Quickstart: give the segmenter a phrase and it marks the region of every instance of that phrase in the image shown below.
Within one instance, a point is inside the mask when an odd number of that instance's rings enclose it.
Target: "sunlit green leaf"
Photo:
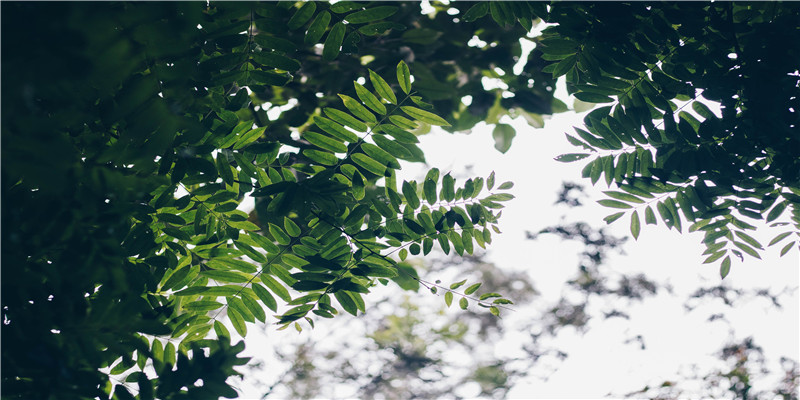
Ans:
[[[482,284],[483,283],[476,283],[472,285],[471,285],[465,289],[464,294],[466,295],[470,295],[474,293]]]
[[[387,111],[385,107],[378,98],[362,85],[357,82],[354,82],[356,93],[359,99],[368,107],[374,111],[382,115]]]
[[[723,261],[720,266],[720,275],[723,280],[728,274],[730,270],[731,262],[730,256],[726,256],[726,257]]]
[[[400,86],[404,93],[409,94],[410,90],[411,90],[410,73],[408,66],[402,61],[400,61],[397,66],[397,78]]]
[[[339,93],[339,97],[343,100],[344,106],[353,113],[353,115],[365,122],[376,123],[377,121],[376,117],[356,100],[348,96]]]
[[[394,93],[388,83],[381,77],[376,73],[369,68],[369,71],[370,80],[373,86],[376,91],[380,96],[388,101],[393,104],[397,104],[397,99]]]
[[[433,113],[415,107],[409,106],[401,106],[402,111],[411,117],[415,119],[432,125],[443,126],[451,126],[447,121]]]
[[[640,225],[640,221],[638,213],[635,209],[631,215],[630,231],[636,241],[637,239],[638,241],[638,235],[639,237],[641,227]]]

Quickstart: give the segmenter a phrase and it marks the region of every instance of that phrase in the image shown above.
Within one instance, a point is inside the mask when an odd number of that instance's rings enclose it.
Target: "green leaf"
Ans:
[[[180,216],[174,214],[166,213],[157,213],[156,218],[161,221],[177,225],[186,225],[187,222]]]
[[[610,97],[594,93],[586,92],[578,92],[573,94],[576,98],[582,101],[590,103],[604,103],[613,102],[614,100]]]
[[[396,13],[399,7],[391,6],[378,6],[349,14],[344,19],[351,24],[359,24],[372,22],[384,19]]]
[[[768,246],[773,246],[787,237],[793,232],[789,231],[777,235],[769,242]]]
[[[351,1],[341,1],[330,5],[330,9],[332,12],[340,14],[355,10],[361,9],[362,5],[358,3]]]
[[[313,15],[316,10],[316,4],[313,2],[304,2],[302,6],[297,10],[287,23],[287,27],[291,30],[297,29],[304,25]]]
[[[511,126],[507,124],[502,123],[500,124],[496,124],[492,134],[495,143],[494,144],[495,149],[503,153],[507,152],[510,148],[514,137],[515,137],[516,133],[515,129]]]
[[[640,203],[638,204],[644,203],[644,201],[635,196],[627,193],[615,191],[604,191],[603,193],[615,199],[635,203]]]
[[[348,293],[343,291],[334,292],[334,296],[345,311],[355,316],[357,315],[358,309],[356,304],[353,299]]]
[[[712,263],[721,258],[727,254],[727,250],[720,250],[714,252],[708,257],[704,260],[703,264],[707,264]],[[722,243],[723,245],[724,247],[724,243]]]
[[[402,111],[411,117],[415,119],[432,125],[443,126],[451,126],[448,122],[442,118],[432,113],[415,107],[409,106],[401,106]]]
[[[247,330],[244,319],[240,313],[232,307],[228,307],[227,314],[231,322],[235,329],[239,334],[240,336],[245,337],[247,333]]]
[[[452,284],[451,284],[449,288],[452,290],[454,290],[464,285],[467,281],[466,279]]]
[[[630,230],[635,240],[638,240],[638,238],[640,231],[640,220],[638,215],[638,211],[634,210],[634,211],[631,216],[631,219]]]
[[[771,222],[775,220],[780,217],[786,207],[788,203],[788,201],[783,201],[781,202],[776,204],[770,211],[767,216],[766,221],[767,222]]]
[[[182,307],[188,310],[196,312],[202,312],[204,313],[209,311],[214,310],[223,306],[223,304],[219,302],[210,300],[203,300],[199,301],[195,301],[184,305]]]
[[[402,31],[406,29],[404,25],[393,22],[378,22],[375,23],[359,27],[358,32],[363,34],[367,36],[380,36],[388,34],[388,31],[395,29],[394,30]]]
[[[205,276],[209,278],[219,282],[238,283],[244,283],[249,282],[251,278],[241,274],[241,273],[230,271],[207,270],[205,271],[201,271],[199,275]]]
[[[362,127],[366,130],[366,125],[347,114],[338,110],[332,109],[326,109],[326,113],[333,118],[337,122],[323,117],[315,116],[313,118],[314,123],[322,130],[341,141],[345,141],[353,143],[358,142],[358,136],[344,128],[340,123],[344,122],[344,124],[351,127],[355,126]]]
[[[219,191],[204,201],[205,203],[210,204],[218,204],[230,200],[236,199],[239,194],[228,191]]]
[[[657,225],[657,222],[654,211],[652,210],[651,206],[648,205],[645,210],[645,220],[646,224]]]
[[[488,292],[490,293],[485,293],[480,296],[479,295],[479,300],[483,301],[484,300],[491,298],[500,298],[503,296],[499,294],[494,292]],[[512,304],[510,303],[503,303],[506,304]],[[494,303],[497,304],[497,302]]]
[[[376,117],[356,100],[346,95],[340,94],[338,95],[343,101],[346,108],[351,111],[352,114],[363,121],[373,123],[377,123]]]
[[[586,158],[590,156],[590,154],[582,153],[568,153],[570,154],[565,154],[555,157],[556,161],[567,163],[572,162]],[[497,147],[497,141],[495,138],[495,147]]]
[[[479,289],[478,288],[483,284],[481,283],[476,283],[470,286],[465,289],[464,294],[466,295],[470,295]]]
[[[230,333],[226,327],[219,320],[215,320],[213,326],[214,326],[214,330],[218,338],[223,339],[221,338],[226,338],[229,343],[230,339]]]
[[[467,298],[462,297],[459,301],[459,305],[462,310],[466,310],[468,307],[469,303],[467,299]]]
[[[442,189],[440,195],[443,200],[450,202],[455,199],[455,192],[454,187],[455,181],[449,173],[442,178]]]
[[[268,229],[270,233],[280,245],[288,245],[291,243],[291,239],[280,227],[272,223],[268,223],[269,227]]]
[[[426,179],[423,184],[423,191],[426,201],[431,205],[436,204],[437,200],[436,180]]]
[[[302,133],[302,137],[310,143],[320,148],[336,153],[347,153],[347,147],[341,142],[337,140],[321,134],[314,132],[310,131],[306,131]]]
[[[468,22],[472,22],[478,19],[484,17],[488,13],[489,7],[489,3],[485,1],[481,1],[471,6],[463,16],[463,21]]]
[[[731,262],[730,256],[726,256],[726,257],[723,261],[720,266],[720,275],[723,280],[728,274],[730,270]]]
[[[632,206],[628,204],[624,203],[620,201],[608,199],[598,200],[597,202],[602,205],[606,207],[622,209],[625,209],[632,208]]]
[[[248,311],[250,311],[257,320],[261,322],[266,322],[266,316],[264,311],[262,307],[258,303],[255,299],[247,295],[242,295],[241,299]]]
[[[407,202],[412,209],[417,209],[420,205],[420,201],[416,193],[416,184],[413,184],[405,180],[402,185],[402,192],[405,197]]]
[[[294,289],[298,291],[304,291],[302,292],[321,290],[327,288],[328,284],[324,282],[310,281],[299,281],[290,286]]]
[[[622,217],[625,213],[626,212],[618,212],[613,214],[612,214],[605,217],[602,219],[608,224],[610,224]]]
[[[375,72],[369,69],[370,80],[373,86],[376,91],[380,96],[388,101],[392,104],[397,104],[397,99],[391,88],[387,82]]]
[[[362,153],[357,153],[351,155],[352,160],[358,165],[370,172],[376,175],[383,176],[386,171],[386,166]]]
[[[331,14],[327,11],[323,11],[317,15],[317,16],[311,24],[305,36],[304,41],[304,45],[312,45],[318,43],[321,38],[325,32],[331,20]]]
[[[761,258],[757,251],[748,245],[744,243],[736,241],[733,241],[733,244],[740,249],[746,253],[758,259],[762,259]]]
[[[357,82],[354,82],[356,93],[360,100],[371,109],[376,112],[382,115],[386,114],[386,107],[382,104],[378,98],[362,85]]]
[[[749,244],[749,245],[759,249],[763,249],[762,245],[755,239],[751,236],[745,233],[745,232],[740,231],[736,230],[738,231],[734,231],[734,234],[745,242]]]
[[[400,128],[406,130],[414,130],[419,128],[419,124],[409,119],[399,115],[390,115],[388,118],[392,123],[396,125]]]
[[[552,71],[552,75],[554,79],[566,74],[575,67],[577,60],[577,56],[573,54],[568,56],[557,63]]]
[[[256,52],[252,54],[253,60],[262,65],[290,72],[295,72],[301,67],[299,61],[293,59],[276,53],[268,52]]]
[[[325,151],[321,151],[310,149],[306,149],[302,151],[302,154],[318,164],[330,166],[336,165],[340,160],[333,154]]]
[[[252,288],[257,297],[271,310],[274,312],[277,312],[277,303],[275,299],[269,291],[265,288],[257,283],[253,283]]]
[[[402,145],[390,139],[387,139],[384,135],[378,134],[373,134],[372,137],[373,141],[382,149],[400,159],[409,160],[413,158],[413,155]]]
[[[444,298],[447,307],[450,307],[453,300],[453,293],[449,291],[445,293]]]
[[[780,256],[782,257],[792,249],[796,242],[789,242],[784,246],[780,252]]]
[[[329,32],[324,44],[322,56],[324,61],[332,61],[339,55],[346,31],[345,25],[341,22],[337,22]]]
[[[275,86],[284,86],[292,79],[290,75],[286,73],[281,73],[269,71],[254,70],[249,72],[250,76],[255,82],[266,85]]]
[[[397,66],[397,78],[400,86],[404,93],[409,94],[410,90],[411,90],[410,73],[409,69],[405,62],[400,61]]]
[[[263,134],[267,127],[258,127],[260,128],[253,129],[243,135],[236,143],[233,148],[234,150],[238,150],[246,147],[260,138]]]
[[[257,251],[247,244],[240,241],[234,241],[234,243],[238,249],[242,251],[246,255],[254,261],[257,262],[262,263],[267,261],[264,255]]]
[[[342,125],[349,127],[359,132],[366,132],[368,128],[367,125],[348,114],[339,110],[331,108],[325,108],[324,112],[331,120],[325,118],[314,116],[314,123],[326,132],[339,138],[351,142],[358,142],[358,137],[354,134],[344,129]]]
[[[379,126],[380,130],[391,136],[400,143],[411,144],[419,143],[419,139],[413,134],[393,125],[384,124]]]
[[[361,148],[364,152],[368,156],[377,161],[383,165],[389,168],[396,169],[402,168],[397,159],[387,152],[377,146],[373,145],[373,144],[365,142],[361,144]]]
[[[542,51],[546,54],[558,55],[562,55],[575,54],[576,51],[579,44],[574,41],[563,39],[546,39],[541,41]]]
[[[295,44],[288,40],[281,38],[272,36],[267,34],[261,31],[254,39],[256,43],[260,46],[265,49],[271,49],[280,51],[286,53],[290,53],[295,52],[296,48]]]
[[[284,228],[287,233],[291,236],[293,237],[297,237],[301,234],[301,230],[299,226],[290,219],[288,217],[284,217]]]
[[[262,273],[260,277],[265,286],[281,299],[286,302],[291,302],[291,297],[287,289],[271,276],[266,274]]]

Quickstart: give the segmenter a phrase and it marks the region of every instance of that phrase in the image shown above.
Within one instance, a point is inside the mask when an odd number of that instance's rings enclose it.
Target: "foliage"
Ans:
[[[226,315],[238,335],[245,336],[248,323],[267,322],[266,306],[284,328],[301,319],[313,325],[312,315],[330,319],[342,309],[354,315],[366,308],[362,295],[391,279],[407,290],[426,285],[453,294],[454,289],[421,280],[412,267],[388,256],[429,253],[435,244],[463,255],[487,244],[511,184],[494,185],[494,175],[457,184],[452,176],[433,167],[422,182],[396,182],[399,160],[422,161],[413,130],[430,125],[449,126],[414,90],[426,82],[424,75],[413,83],[407,63],[394,59],[391,70],[373,60],[368,71],[356,55],[338,54],[363,33],[366,44],[383,48],[384,18],[397,14],[401,6],[331,5],[336,21],[325,38],[321,56],[315,50],[331,14],[320,9],[305,34],[299,32],[317,8],[316,3],[225,3],[101,4],[3,4],[3,32],[27,32],[30,23],[42,27],[18,40],[4,39],[3,97],[3,220],[12,228],[3,230],[3,388],[7,398],[131,398],[130,387],[141,398],[236,397],[226,380],[246,359],[236,357],[244,345],[229,345],[231,334],[219,318]],[[473,302],[495,313],[509,301],[494,293],[472,295],[477,285],[458,293],[464,303]],[[245,195],[260,199],[256,220],[237,208]],[[368,75],[371,90],[357,82],[346,89],[328,77],[331,73],[347,80]],[[269,108],[282,106],[295,98],[298,106],[269,121]],[[420,15],[407,4],[403,15]],[[377,52],[382,62],[394,55]]]
[[[237,396],[225,381],[246,359],[237,357],[243,344],[232,345],[223,316],[242,337],[251,323],[267,321],[268,308],[282,327],[334,316],[340,309],[354,315],[366,308],[362,295],[390,280],[411,291],[422,285],[498,312],[509,300],[475,286],[453,287],[423,280],[404,260],[409,254],[428,254],[437,242],[444,251],[467,255],[489,243],[511,182],[494,186],[494,175],[459,181],[433,167],[422,182],[396,180],[401,161],[424,162],[417,137],[436,125],[452,131],[466,131],[482,120],[495,125],[496,148],[506,150],[516,134],[499,120],[504,115],[525,117],[533,126],[542,126],[542,115],[567,110],[553,95],[556,77],[564,71],[575,96],[595,102],[611,85],[622,91],[617,109],[647,129],[636,156],[624,155],[635,172],[618,176],[632,194],[681,192],[673,176],[693,177],[667,155],[688,153],[685,142],[669,139],[689,124],[702,138],[736,151],[732,157],[713,149],[696,182],[698,227],[707,231],[712,258],[725,256],[717,238],[730,238],[734,255],[758,247],[743,230],[750,226],[729,211],[753,217],[754,209],[774,221],[787,207],[797,220],[796,140],[791,134],[797,99],[790,93],[797,54],[793,50],[778,58],[768,55],[775,40],[762,47],[761,34],[796,36],[796,6],[684,5],[638,6],[485,2],[434,6],[434,14],[422,15],[416,3],[97,3],[2,3],[2,112],[3,376],[4,398],[134,398],[212,398]],[[665,125],[664,139],[650,125],[663,95],[695,95],[687,87],[708,88],[703,96],[724,104],[723,117]],[[537,18],[560,24],[540,36],[522,71],[513,68],[524,38]],[[602,121],[611,121],[600,108],[591,114],[587,146],[609,151]],[[607,49],[624,65],[593,68],[584,48]],[[658,207],[669,226],[681,227],[674,202],[686,213],[687,193]],[[726,54],[731,38],[739,61],[695,66],[697,54]],[[674,75],[679,83],[646,74],[658,62],[640,51],[655,45],[664,75]],[[608,155],[588,169],[593,180],[616,173]],[[677,20],[682,26],[673,34],[659,23],[643,23],[649,15]],[[256,198],[256,211],[251,216],[239,209],[242,200]],[[657,151],[654,171],[641,164],[651,147]],[[500,81],[500,90],[484,87],[483,77]],[[733,17],[735,34],[716,26]],[[587,43],[589,28],[605,30]],[[763,85],[751,85],[752,77],[768,77]],[[706,192],[701,187],[702,178],[714,183]],[[751,135],[750,126],[771,127]],[[731,195],[756,198],[734,202]],[[737,64],[742,76],[727,73]],[[484,45],[469,45],[475,35]]]
[[[781,250],[782,256],[795,246],[800,229],[800,143],[796,134],[800,104],[796,89],[800,83],[800,52],[795,48],[783,48],[782,39],[796,41],[800,36],[796,22],[800,14],[800,7],[790,3],[730,3],[658,4],[553,3],[547,21],[558,25],[547,28],[540,38],[544,59],[554,61],[542,70],[566,76],[567,90],[579,100],[593,103],[614,103],[595,109],[584,118],[585,127],[575,128],[576,136],[566,134],[570,142],[591,152],[562,155],[559,160],[568,162],[591,157],[582,174],[596,184],[602,176],[609,187],[615,186],[600,203],[607,207],[624,210],[608,216],[609,223],[628,213],[632,236],[638,237],[642,224],[641,211],[646,224],[657,224],[656,211],[666,227],[682,231],[683,222],[692,223],[688,230],[705,232],[707,263],[721,260],[720,273],[724,279],[731,267],[731,254],[741,259],[745,254],[758,258],[763,246],[746,231],[756,229],[748,220],[764,220],[774,227],[792,225],[770,240],[769,247],[789,238]],[[708,102],[718,102],[722,113],[712,111]],[[778,220],[785,213],[790,215],[791,222]]]

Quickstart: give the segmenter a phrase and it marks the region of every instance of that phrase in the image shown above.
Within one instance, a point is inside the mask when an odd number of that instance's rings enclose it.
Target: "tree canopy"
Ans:
[[[421,182],[397,180],[402,161],[424,162],[417,137],[436,125],[451,131],[467,131],[482,121],[493,125],[497,149],[507,150],[516,132],[500,116],[523,116],[533,126],[542,127],[543,116],[568,109],[554,95],[557,77],[565,74],[568,91],[584,102],[613,104],[593,110],[569,141],[589,152],[560,156],[561,161],[589,159],[584,176],[618,186],[603,204],[631,210],[631,230],[636,237],[641,226],[637,207],[643,207],[645,223],[657,223],[652,203],[667,226],[682,229],[682,218],[705,232],[709,263],[720,259],[723,277],[729,272],[731,254],[757,256],[762,245],[746,233],[753,218],[788,226],[770,244],[786,241],[782,254],[794,247],[800,226],[800,166],[798,162],[798,49],[779,45],[798,38],[798,6],[790,3],[730,3],[622,4],[509,2],[433,3],[433,13],[421,14],[419,3],[335,2],[246,3],[2,3],[2,220],[3,398],[232,398],[237,393],[225,382],[246,359],[237,356],[243,348],[220,320],[224,315],[240,337],[246,335],[247,323],[266,323],[268,308],[282,328],[362,310],[372,285],[390,284],[445,292],[445,300],[482,305],[495,315],[511,301],[472,282],[429,283],[404,261],[408,254],[428,254],[434,246],[463,255],[491,243],[503,202],[513,199],[511,182],[495,184],[495,175],[458,181],[433,166]],[[518,71],[522,39],[537,44]],[[237,208],[248,196],[257,199],[253,214]],[[534,37],[528,36],[537,21],[555,24]],[[700,98],[721,103],[721,115],[714,114]],[[499,82],[497,89],[483,84],[485,77]]]

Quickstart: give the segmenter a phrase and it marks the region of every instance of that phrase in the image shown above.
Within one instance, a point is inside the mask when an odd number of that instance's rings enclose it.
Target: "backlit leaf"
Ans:
[[[388,101],[393,104],[397,104],[397,99],[391,88],[387,82],[381,77],[376,73],[370,69],[369,72],[370,80],[375,90],[380,96]]]
[[[354,82],[356,93],[359,99],[368,107],[374,111],[382,115],[386,113],[386,107],[382,104],[378,98],[362,85],[357,82]]]
[[[640,220],[638,215],[638,211],[634,210],[634,211],[631,216],[631,220],[630,229],[632,235],[633,235],[634,239],[638,240],[638,238],[640,231]]]
[[[366,122],[376,123],[377,121],[376,117],[356,100],[346,95],[340,94],[338,96],[342,99],[345,106],[354,116]]]
[[[401,88],[405,94],[409,94],[410,90],[411,90],[410,73],[409,69],[405,62],[400,61],[397,66],[397,78]]]
[[[451,126],[447,121],[433,113],[415,107],[409,106],[401,106],[402,111],[409,115],[411,117],[415,119],[432,125],[443,126]]]

